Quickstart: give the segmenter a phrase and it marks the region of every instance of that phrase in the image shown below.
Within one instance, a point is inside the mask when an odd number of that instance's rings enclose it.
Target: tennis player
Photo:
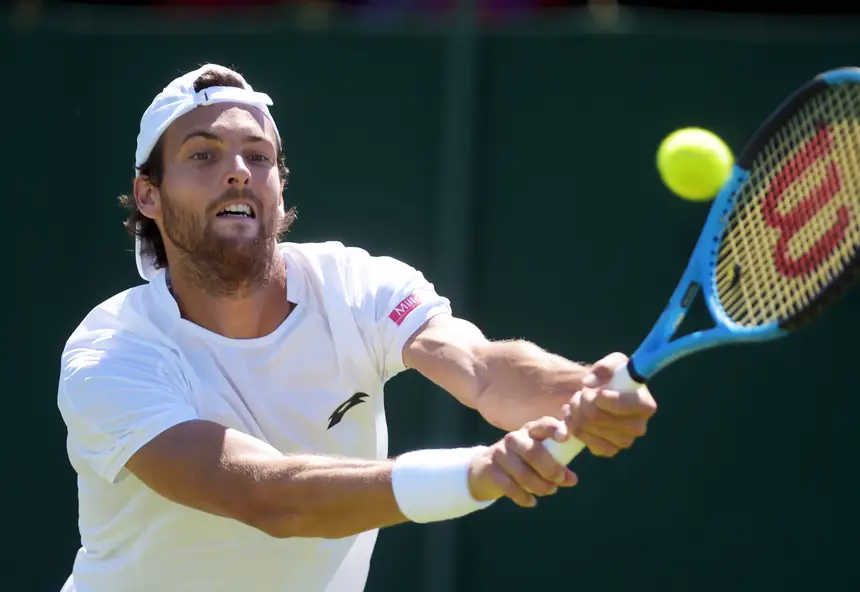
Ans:
[[[402,262],[337,243],[301,244],[278,241],[295,217],[281,197],[288,176],[281,139],[265,94],[255,92],[237,72],[208,64],[169,83],[143,114],[137,144],[133,195],[121,198],[131,211],[126,225],[135,234],[137,268],[146,282],[96,305],[71,335],[62,353],[57,402],[68,429],[68,456],[78,475],[81,547],[64,590],[83,592],[241,591],[356,592],[364,588],[378,529],[408,521],[423,523],[453,519],[484,509],[503,496],[524,507],[577,481],[569,468],[558,465],[539,443],[546,438],[580,437],[594,454],[611,457],[642,435],[657,406],[647,390],[626,396],[599,388],[626,357],[616,353],[587,368],[522,341],[489,342],[475,325],[453,316],[450,305],[417,270]],[[415,369],[508,434],[493,445],[454,449],[417,450],[389,460],[382,390],[387,380],[407,368]]]

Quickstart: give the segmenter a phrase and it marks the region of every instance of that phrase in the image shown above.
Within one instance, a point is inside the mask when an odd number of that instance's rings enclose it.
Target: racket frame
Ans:
[[[715,271],[719,246],[735,201],[735,197],[749,178],[753,162],[763,146],[784,123],[791,117],[813,96],[831,86],[847,83],[860,84],[860,68],[846,67],[821,73],[798,88],[784,100],[758,128],[739,155],[728,179],[715,198],[690,260],[667,305],[650,332],[630,357],[627,369],[631,378],[640,384],[644,384],[663,368],[688,355],[711,348],[729,344],[767,341],[777,339],[798,328],[816,315],[823,306],[839,295],[855,275],[846,270],[845,279],[825,289],[807,309],[807,314],[802,313],[785,323],[774,322],[753,327],[742,326],[733,322],[724,311],[717,295]],[[713,328],[696,331],[671,340],[700,291],[715,324]]]
[[[773,340],[784,336],[817,315],[818,311],[841,294],[853,278],[847,269],[844,278],[827,289],[808,307],[810,311],[781,325],[777,322],[751,327],[738,325],[729,318],[718,299],[715,276],[719,247],[728,222],[728,216],[735,204],[735,197],[749,178],[754,159],[773,133],[813,95],[832,85],[847,83],[860,84],[860,68],[841,68],[819,74],[786,98],[771,114],[753,135],[738,157],[728,179],[715,198],[686,268],[666,306],[649,333],[630,357],[626,366],[617,369],[607,388],[624,392],[635,391],[661,370],[679,359],[693,353],[722,345]],[[700,293],[715,324],[713,328],[697,331],[672,339],[686,316],[691,306]],[[562,443],[548,438],[541,443],[560,464],[567,465],[585,448],[585,444],[571,436]],[[852,264],[855,271],[860,270],[859,249]]]

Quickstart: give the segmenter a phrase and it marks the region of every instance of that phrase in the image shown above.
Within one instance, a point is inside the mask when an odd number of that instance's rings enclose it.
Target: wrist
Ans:
[[[433,522],[457,518],[485,508],[492,504],[495,500],[480,501],[475,499],[470,491],[469,478],[472,460],[486,447],[478,446],[470,448],[420,450],[407,453],[397,458],[392,471],[392,486],[397,504],[404,516],[412,522],[421,523]]]

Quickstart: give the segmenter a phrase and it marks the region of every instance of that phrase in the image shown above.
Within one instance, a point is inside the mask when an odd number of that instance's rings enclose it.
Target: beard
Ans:
[[[199,215],[190,209],[180,206],[162,190],[163,232],[181,254],[180,267],[189,275],[190,279],[208,293],[223,296],[235,296],[249,292],[268,283],[272,275],[278,232],[277,216],[267,215],[260,201],[251,190],[231,190],[224,193],[209,209],[209,213],[217,212],[230,200],[245,199],[253,203],[258,224],[256,236],[225,236],[214,229],[214,219],[205,214]]]

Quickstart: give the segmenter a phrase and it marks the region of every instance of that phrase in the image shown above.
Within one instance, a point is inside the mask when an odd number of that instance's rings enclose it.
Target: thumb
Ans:
[[[552,417],[545,417],[540,420],[531,423],[526,426],[528,435],[533,440],[538,441],[542,441],[549,438],[555,439],[559,441],[564,441],[567,437],[567,427],[564,422]]]
[[[597,361],[590,369],[590,373],[583,379],[582,383],[585,387],[594,388],[608,384],[614,375],[616,369],[627,363],[628,357],[622,353],[618,352],[614,352]]]

